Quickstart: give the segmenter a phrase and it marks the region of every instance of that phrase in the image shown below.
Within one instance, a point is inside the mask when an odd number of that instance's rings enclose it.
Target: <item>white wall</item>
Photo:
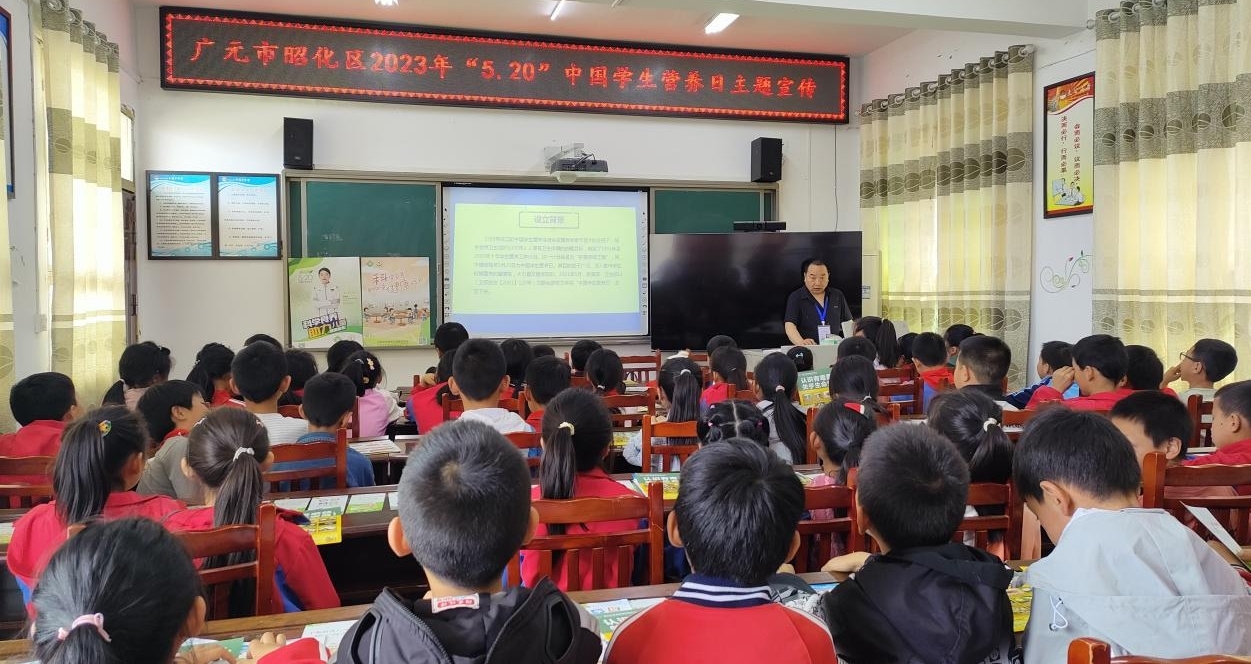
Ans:
[[[858,230],[858,144],[855,132],[823,126],[438,107],[168,91],[160,89],[156,8],[138,8],[136,19],[140,58],[138,169],[274,172],[282,171],[282,118],[287,115],[315,120],[315,162],[319,168],[389,172],[525,175],[543,174],[542,149],[547,145],[581,142],[609,163],[614,176],[660,180],[748,181],[750,140],[760,136],[782,137],[784,144],[784,173],[780,194],[780,218],[793,230]],[[140,196],[139,335],[171,347],[183,370],[189,367],[197,349],[207,341],[221,341],[236,347],[252,332],[266,332],[284,338],[284,267],[282,262],[146,261],[145,201]],[[380,356],[395,384],[406,382],[403,377],[433,364],[433,353],[391,350]]]
[[[1031,327],[1030,359],[1027,364],[1032,367],[1043,342],[1055,339],[1074,341],[1091,333],[1093,312],[1092,275],[1077,270],[1063,288],[1044,287],[1043,273],[1047,268],[1065,274],[1069,257],[1092,252],[1094,214],[1046,220],[1042,216],[1044,185],[1042,181],[1043,128],[1042,102],[1044,86],[1094,70],[1094,33],[1089,30],[1083,30],[1065,39],[1046,40],[1009,36],[933,31],[914,32],[866,56],[861,71],[863,100],[880,98],[935,79],[939,75],[1015,44],[1034,44],[1037,48],[1035,55],[1035,121],[1034,160],[1035,202],[1033,275],[1030,323]]]

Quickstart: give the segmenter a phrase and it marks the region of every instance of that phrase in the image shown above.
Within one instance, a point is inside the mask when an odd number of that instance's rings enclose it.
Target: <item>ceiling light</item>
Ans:
[[[705,28],[705,34],[714,34],[719,33],[726,29],[732,23],[739,18],[739,14],[725,13],[719,13],[709,21]]]
[[[558,18],[559,15],[563,10],[568,0],[559,0],[555,6],[550,15],[550,19],[554,21]]]
[[[398,4],[398,0],[373,0],[377,5],[389,7],[394,6]]]

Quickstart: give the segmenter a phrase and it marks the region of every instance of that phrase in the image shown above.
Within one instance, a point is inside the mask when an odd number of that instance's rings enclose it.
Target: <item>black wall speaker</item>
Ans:
[[[782,139],[760,137],[751,142],[751,181],[758,183],[771,183],[780,181],[782,174]]]
[[[293,169],[312,169],[314,164],[313,157],[313,120],[287,117],[284,121],[284,166]]]

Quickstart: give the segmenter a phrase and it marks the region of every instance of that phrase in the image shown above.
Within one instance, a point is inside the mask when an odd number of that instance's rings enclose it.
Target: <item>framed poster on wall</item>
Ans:
[[[147,171],[149,259],[277,259],[281,257],[278,174]]]
[[[1052,218],[1093,212],[1094,207],[1093,148],[1095,76],[1094,72],[1046,86],[1044,90],[1044,218]]]

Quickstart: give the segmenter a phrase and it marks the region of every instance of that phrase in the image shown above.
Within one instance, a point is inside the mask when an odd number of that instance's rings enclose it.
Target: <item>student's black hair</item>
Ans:
[[[1027,424],[1015,450],[1013,465],[1013,482],[1021,498],[1041,501],[1044,495],[1040,482],[1050,481],[1069,485],[1102,500],[1138,494],[1141,483],[1141,469],[1131,444],[1107,418],[1097,414],[1056,407],[1043,410]]]
[[[837,483],[846,486],[849,470],[858,467],[865,440],[877,429],[875,418],[851,409],[842,403],[830,403],[822,407],[814,420],[813,429],[821,442],[827,457],[833,462],[839,464],[840,470]]]
[[[749,386],[746,374],[747,368],[747,362],[744,353],[736,347],[723,347],[711,353],[710,362],[710,370],[719,375],[725,383],[734,386],[735,390],[747,390]]]
[[[240,395],[246,400],[255,403],[265,402],[274,396],[281,389],[284,379],[289,375],[289,371],[285,354],[281,348],[265,342],[254,342],[237,352],[231,367],[233,381]]]
[[[190,431],[185,462],[205,486],[216,493],[214,505],[214,527],[257,524],[258,509],[266,491],[261,468],[271,452],[267,429],[254,414],[240,408],[220,408],[213,411]],[[251,609],[250,603],[244,603],[254,594],[254,581],[237,583],[231,590],[230,612],[233,616]],[[209,559],[205,564],[206,569],[246,563],[255,560],[255,551],[234,553]]]
[[[547,499],[574,499],[574,487],[577,473],[590,471],[600,465],[613,437],[611,417],[601,398],[586,390],[569,389],[561,393],[546,406],[543,415],[541,429],[544,450],[538,473],[541,498]],[[558,535],[566,533],[564,524],[548,524],[548,534]]]
[[[1222,411],[1228,414],[1236,414],[1251,423],[1251,381],[1240,381],[1226,385],[1215,391],[1214,400],[1218,402]]]
[[[1157,448],[1163,445],[1170,439],[1175,438],[1180,441],[1179,458],[1184,458],[1187,452],[1194,426],[1186,407],[1179,399],[1159,391],[1145,390],[1136,392],[1115,403],[1109,413],[1109,418],[1126,420],[1138,424]]]
[[[1072,345],[1067,342],[1057,340],[1045,342],[1041,348],[1040,359],[1050,367],[1054,371],[1061,368],[1072,366],[1072,355],[1071,351]]]
[[[444,322],[437,327],[433,339],[433,343],[438,353],[445,354],[458,350],[459,346],[469,339],[469,333],[462,323],[452,322]]]
[[[587,361],[591,354],[603,348],[599,343],[593,340],[584,339],[575,343],[571,349],[569,355],[571,367],[573,371],[578,372],[584,371],[586,366]]]
[[[880,389],[880,384],[872,361],[861,356],[854,355],[839,359],[833,366],[829,378],[829,393],[833,399],[861,404],[875,410],[881,409],[877,402]]]
[[[123,406],[105,406],[91,412],[70,424],[63,433],[61,446],[53,467],[52,482],[57,514],[63,524],[71,525],[101,515],[110,493],[129,491],[132,487],[123,485],[122,473],[136,455],[145,455],[148,448],[148,436],[140,416]]]
[[[659,388],[669,403],[666,421],[675,423],[688,422],[698,422],[701,415],[700,401],[704,387],[702,369],[690,358],[674,356],[667,360],[661,367],[657,381]],[[698,444],[699,439],[669,438],[667,443],[677,445]]]
[[[872,341],[876,350],[877,361],[885,368],[892,369],[898,366],[902,355],[895,326],[889,319],[872,316],[864,316],[856,321],[854,329],[858,332],[862,332],[866,338]]]
[[[789,449],[793,463],[801,463],[806,456],[806,416],[793,406],[792,398],[797,395],[798,375],[793,362],[779,352],[766,355],[756,366],[754,372],[756,383],[762,394],[763,400],[773,402],[772,418],[774,429],[779,439]]]
[[[697,422],[697,434],[704,445],[736,438],[749,440],[768,450],[770,427],[767,419],[753,403],[739,400],[727,400],[711,405]]]
[[[505,357],[507,370],[512,386],[518,390],[524,385],[527,368],[534,359],[534,353],[528,342],[522,339],[513,338],[504,340],[499,344]]]
[[[592,353],[587,359],[585,365],[585,375],[595,392],[602,395],[614,390],[619,394],[625,394],[624,367],[619,355],[614,351],[607,349],[601,349]]]
[[[960,350],[958,362],[970,369],[977,384],[999,386],[1008,374],[1011,364],[1011,349],[1000,339],[986,335],[975,335],[967,338],[959,346]]]
[[[195,362],[185,380],[196,384],[207,398],[211,399],[216,391],[215,380],[222,379],[230,375],[231,367],[235,354],[233,350],[221,343],[212,342],[203,346],[195,357]]]
[[[18,425],[25,426],[37,420],[62,421],[77,402],[76,390],[72,380],[65,374],[53,372],[31,374],[14,384],[10,389],[9,406]]]
[[[543,344],[533,346],[533,352],[536,359],[540,357],[555,357],[556,353],[552,346]]]
[[[435,372],[436,378],[436,383],[441,383],[443,384],[436,396],[435,402],[441,404],[444,395],[452,395],[450,387],[447,383],[453,374],[453,369],[456,356],[456,352],[449,352],[440,357],[438,365]]]
[[[1201,339],[1194,344],[1192,351],[1193,357],[1203,365],[1207,380],[1216,382],[1224,379],[1236,369],[1238,361],[1237,353],[1234,347],[1226,342],[1218,339]]]
[[[487,339],[471,339],[462,344],[456,351],[453,366],[453,376],[462,395],[470,400],[479,401],[486,399],[499,390],[502,381],[507,374],[505,356],[497,343]]]
[[[964,340],[968,339],[976,334],[972,327],[964,324],[954,324],[947,328],[943,336],[944,340],[948,347],[959,348]]]
[[[836,354],[837,361],[847,357],[856,356],[862,357],[871,361],[877,360],[877,350],[872,341],[863,337],[856,337],[852,336],[844,339],[838,344]]]
[[[878,535],[892,550],[941,545],[949,542],[964,517],[968,495],[969,479],[968,467],[953,444],[932,428],[905,423],[899,423],[880,429],[869,437],[860,460],[857,479],[857,501]]]
[[[563,391],[569,388],[571,384],[571,370],[568,364],[553,356],[545,356],[534,359],[529,365],[524,376],[524,380],[531,397],[540,405],[545,405]]]
[[[1153,349],[1140,345],[1126,345],[1125,349],[1127,361],[1125,378],[1127,388],[1134,390],[1158,390],[1163,381],[1164,369],[1162,361]]]
[[[125,662],[129,664],[167,664],[202,588],[196,569],[181,542],[160,524],[146,518],[129,518],[92,523],[57,549],[48,562],[31,597],[37,616],[30,634],[35,657],[46,664],[100,664]],[[97,614],[103,617],[102,633],[91,625],[72,626],[77,618]]]
[[[791,359],[795,365],[798,372],[813,371],[815,360],[812,351],[804,346],[794,346],[786,352],[787,357]]]
[[[946,366],[948,355],[946,343],[939,334],[931,332],[925,332],[917,335],[913,342],[912,353],[913,358],[923,366],[930,367],[937,367]]]
[[[1103,333],[1086,337],[1077,342],[1071,349],[1074,364],[1080,368],[1093,368],[1115,385],[1125,378],[1128,367],[1128,358],[1125,346],[1119,338]]]
[[[481,422],[460,420],[441,425],[426,436],[410,454],[398,487],[398,509],[404,533],[418,563],[426,570],[464,589],[484,588],[497,579],[520,548],[527,532],[530,514],[530,474],[522,455],[501,433]]]
[[[381,363],[375,355],[367,351],[358,351],[347,358],[337,371],[347,377],[355,386],[357,397],[363,396],[370,390],[380,386],[384,378],[384,373]]]
[[[804,507],[804,489],[792,468],[766,449],[753,445],[729,441],[705,446],[681,466],[681,488],[673,511],[684,548],[693,568],[701,574],[728,580],[742,586],[760,586],[784,563]]]
[[[103,403],[109,405],[125,403],[125,389],[130,388],[146,388],[166,380],[172,367],[172,362],[169,349],[150,341],[129,345],[123,352],[119,360],[118,369],[120,380],[112,385],[103,398]]]
[[[722,348],[738,348],[737,342],[731,337],[727,335],[715,335],[706,343],[706,351],[710,356],[718,350]]]
[[[968,465],[970,481],[974,483],[1005,483],[1011,478],[1013,446],[1002,426],[1003,412],[1001,407],[989,396],[981,392],[970,390],[944,392],[934,397],[927,412],[927,424],[954,444]]]
[[[355,353],[364,350],[363,346],[354,340],[346,339],[337,340],[327,351],[326,356],[327,365],[326,370],[336,372],[340,369],[347,359],[349,357]]]
[[[245,347],[259,341],[265,342],[277,348],[282,349],[284,345],[274,337],[268,334],[262,333],[257,333],[247,338],[244,342]]]
[[[306,383],[302,406],[305,419],[313,426],[322,427],[332,426],[353,409],[357,398],[357,388],[348,377],[337,372],[327,372],[315,376]]]
[[[300,349],[292,348],[285,351],[289,374],[292,378],[290,387],[292,391],[305,389],[307,381],[320,373],[315,357],[307,351]]]
[[[910,332],[901,336],[898,341],[901,355],[901,361],[906,365],[911,365],[914,358],[914,344],[918,334],[913,332]]]
[[[191,409],[197,400],[203,402],[206,398],[200,387],[193,382],[180,380],[171,380],[147,389],[137,402],[137,409],[146,424],[147,432],[153,444],[160,445],[168,434],[175,429],[171,410],[175,406]]]

